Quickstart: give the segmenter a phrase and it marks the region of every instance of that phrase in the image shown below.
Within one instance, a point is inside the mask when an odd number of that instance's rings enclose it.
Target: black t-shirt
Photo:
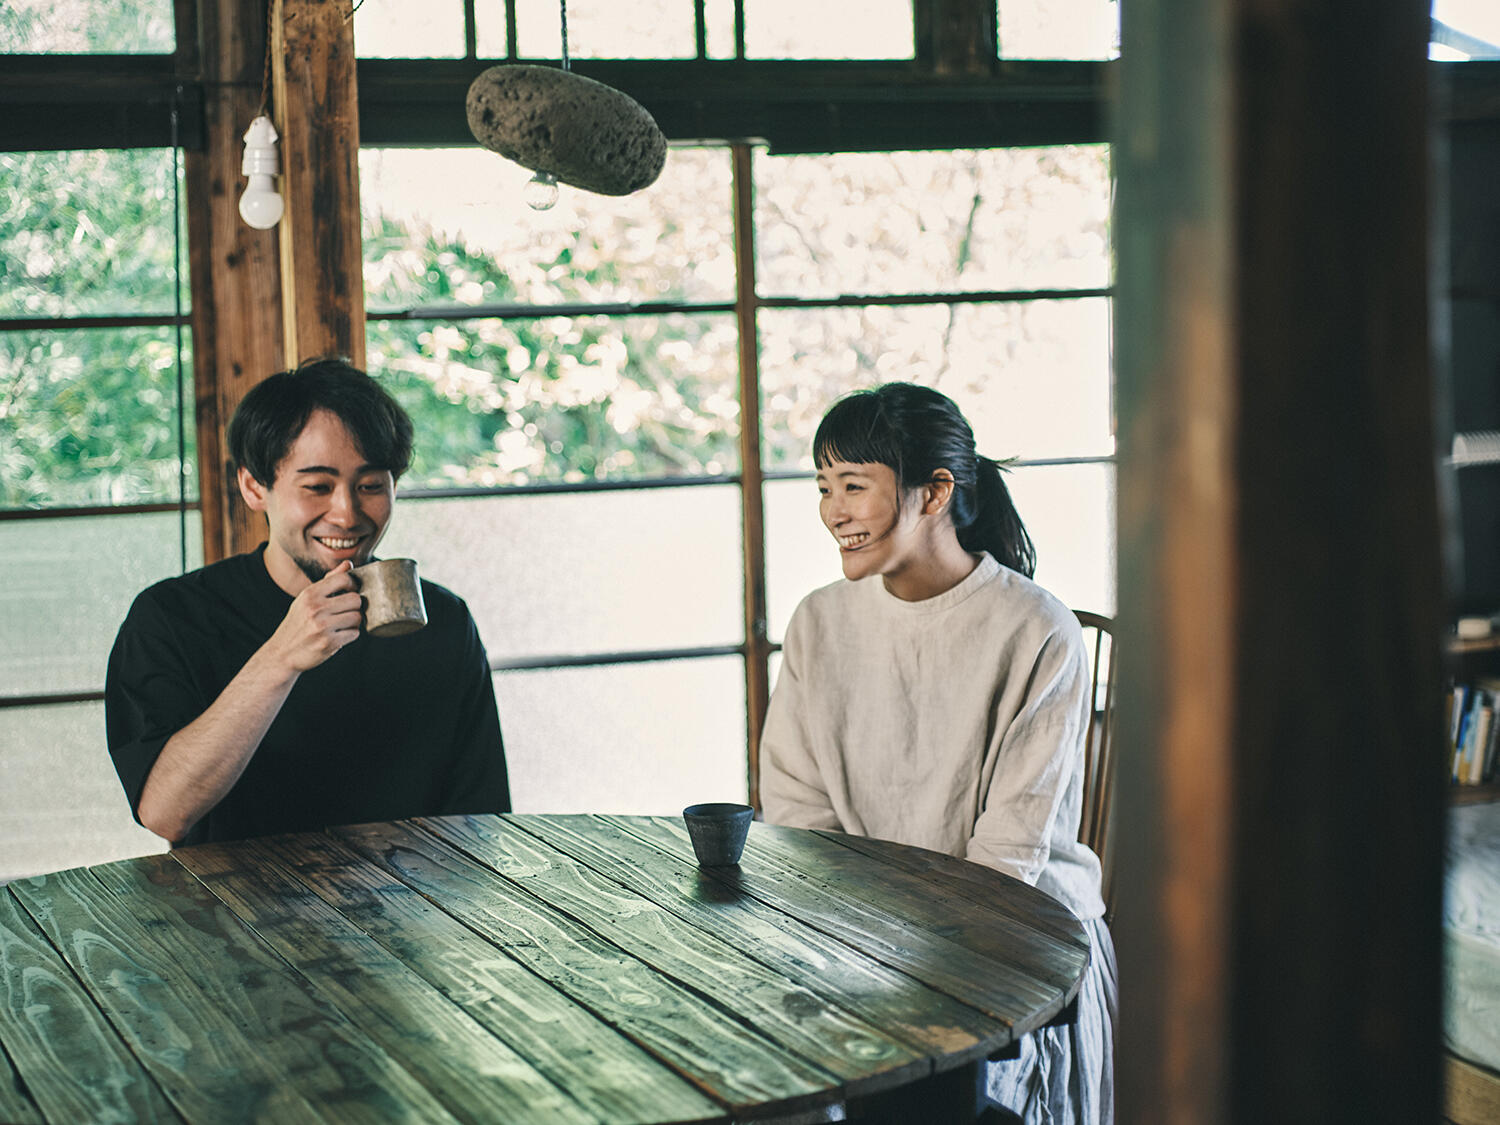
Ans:
[[[180,843],[189,844],[424,815],[510,811],[508,778],[487,656],[465,603],[442,586],[421,582],[428,626],[397,637],[360,636],[320,666],[302,673],[239,780]],[[109,749],[132,810],[137,808],[145,781],[166,741],[204,712],[285,617],[293,599],[276,585],[264,566],[263,547],[149,587],[137,597],[118,634],[109,659],[106,683],[106,720]]]

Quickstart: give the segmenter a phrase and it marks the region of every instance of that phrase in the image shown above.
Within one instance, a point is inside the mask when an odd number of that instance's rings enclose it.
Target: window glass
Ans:
[[[500,673],[495,678],[514,806],[518,812],[579,812],[677,815],[687,805],[703,801],[743,802],[747,799],[746,724],[743,661],[737,656],[624,665]]]
[[[1112,615],[1115,611],[1114,465],[1090,464],[1017,466],[1005,474],[1006,485],[1037,550],[1036,580],[1070,607]],[[842,577],[838,551],[819,516],[817,487],[811,479],[769,481],[765,486],[768,634],[774,642],[782,641],[790,616],[803,596]]]
[[[827,296],[873,294],[1104,287],[1110,280],[1108,229],[1110,194],[1108,146],[1064,146],[1047,148],[772,157],[756,154],[757,286],[763,295]]]
[[[762,410],[766,466],[812,470],[810,443],[821,415],[836,398],[853,389],[888,381],[909,381],[934,386],[956,401],[974,428],[979,451],[997,459],[1105,455],[1113,452],[1109,362],[1109,306],[1106,298],[971,305],[870,306],[824,309],[765,309],[760,313]]]
[[[462,0],[425,0],[421,3],[412,3],[408,0],[360,0],[354,6],[354,42],[357,56],[369,58],[428,58],[463,57],[465,53],[464,16]]]
[[[997,0],[998,53],[1002,57],[1012,59],[1107,59],[1119,56],[1119,4],[1112,0]]]
[[[60,518],[37,518],[0,521],[0,553],[6,581],[0,592],[0,697],[103,690],[106,660],[117,630],[137,593],[158,581],[182,572],[182,525],[176,512]],[[186,513],[187,566],[201,566],[202,550],[201,518],[195,510]]]
[[[736,57],[734,0],[704,0],[705,42],[707,57],[715,59],[732,59]]]
[[[165,851],[167,843],[135,823],[104,744],[103,703],[87,703],[0,710],[0,883],[17,878]]]
[[[1429,57],[1449,61],[1466,61],[1472,59],[1500,59],[1500,6],[1492,0],[1433,0],[1431,7],[1432,24]]]
[[[521,195],[532,172],[483,149],[363,149],[360,157],[366,294],[372,310],[432,304],[689,301],[728,302],[735,291],[729,155],[726,148],[671,148],[661,177],[651,186],[627,197],[606,197],[562,185],[558,206],[542,213],[528,208]]]
[[[574,58],[690,58],[696,55],[693,0],[632,0],[627,5],[616,0],[567,0],[566,11],[569,55]],[[516,0],[516,20],[519,57],[533,59],[559,59],[561,55],[561,12],[558,0]]]
[[[168,54],[176,48],[172,0],[6,0],[0,7],[0,53],[135,54]]]
[[[470,604],[491,660],[740,644],[743,640],[741,542],[738,487],[730,485],[439,499],[402,498],[380,554],[416,558],[423,576],[450,587]]]
[[[59,152],[0,153],[0,318],[118,314],[170,314],[174,311],[173,164],[171,149]],[[184,246],[181,301],[188,306],[187,273]]]
[[[179,499],[179,435],[177,337],[173,327],[0,332],[0,508],[175,502]],[[182,372],[183,413],[181,435],[186,445],[186,490],[189,500],[197,498],[194,407],[190,356],[184,354]]]
[[[898,59],[914,57],[914,36],[911,0],[862,0],[857,6],[844,4],[809,4],[802,0],[744,0],[746,56],[750,58],[786,59]]]
[[[450,322],[378,321],[369,324],[369,366],[412,415],[420,439],[412,469],[402,482],[409,487],[458,487],[689,475],[719,475],[738,471],[738,426],[735,319],[728,313],[653,317],[556,317],[543,320],[480,319]]]

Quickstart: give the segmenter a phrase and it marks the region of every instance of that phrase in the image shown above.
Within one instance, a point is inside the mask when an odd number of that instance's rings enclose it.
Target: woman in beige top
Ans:
[[[1032,580],[1035,552],[993,460],[976,455],[972,430],[954,403],[934,390],[899,382],[848,395],[827,412],[813,440],[822,519],[839,546],[845,578],[804,598],[790,622],[762,743],[761,797],[768,822],[835,829],[939,850],[996,868],[1043,890],[1068,906],[1088,928],[1094,950],[1073,1025],[1041,1030],[1023,1039],[1020,1059],[991,1066],[990,1096],[1028,1122],[1110,1123],[1113,1119],[1113,1027],[1117,993],[1113,948],[1103,916],[1098,859],[1078,840],[1085,735],[1091,703],[1086,652],[1076,617]]]

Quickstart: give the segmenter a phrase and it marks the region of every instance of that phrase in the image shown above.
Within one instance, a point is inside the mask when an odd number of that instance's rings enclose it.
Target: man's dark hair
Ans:
[[[235,466],[245,468],[258,483],[272,486],[277,469],[315,410],[328,410],[344,423],[367,463],[399,478],[412,461],[413,423],[399,404],[371,377],[342,358],[320,358],[276,374],[256,385],[240,402],[228,429],[229,450]]]

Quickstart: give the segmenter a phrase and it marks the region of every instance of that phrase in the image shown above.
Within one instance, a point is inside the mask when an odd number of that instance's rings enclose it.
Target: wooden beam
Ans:
[[[1427,326],[1427,4],[1421,0],[1350,6],[1338,0],[1148,0],[1125,6],[1119,169],[1117,347],[1120,424],[1120,631],[1118,946],[1121,977],[1121,1122],[1434,1121],[1439,1111],[1441,821],[1441,594]]]
[[[346,0],[274,0],[280,15],[273,19],[272,83],[286,210],[280,225],[285,350],[289,367],[305,359],[334,354],[345,356],[357,366],[364,367],[365,337],[358,176],[359,128],[351,7]]]
[[[264,68],[266,19],[261,0],[226,0],[198,5],[198,31],[205,82],[205,148],[186,153],[189,253],[193,289],[192,325],[204,558],[209,562],[252,548],[266,537],[264,520],[243,505],[230,466],[225,430],[240,400],[255,383],[283,367],[281,297],[276,232],[254,230],[243,223],[238,212],[244,132],[259,109]]]

